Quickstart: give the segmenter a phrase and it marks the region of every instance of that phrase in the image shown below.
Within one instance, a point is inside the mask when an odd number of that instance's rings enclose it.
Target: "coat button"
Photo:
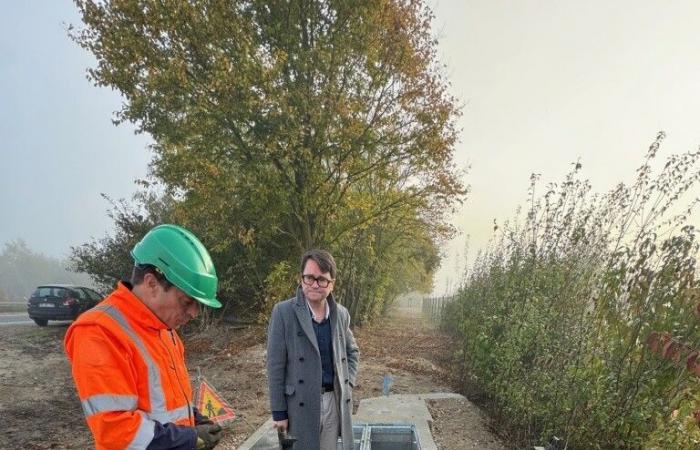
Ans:
[[[347,361],[346,360],[346,358],[344,357],[340,360],[343,362]]]
[[[302,335],[303,337],[303,334],[300,330],[297,334],[297,336],[301,337]]]
[[[345,379],[345,383],[348,384],[349,384],[349,379]]]
[[[303,384],[304,382],[304,380],[303,379],[299,379],[299,384]]]
[[[300,357],[299,360],[299,361],[303,362],[304,361],[304,357]]]
[[[347,400],[346,398],[346,403],[348,403],[352,400],[349,398]]]
[[[300,402],[299,405],[301,407],[305,406],[304,405],[304,402]]]

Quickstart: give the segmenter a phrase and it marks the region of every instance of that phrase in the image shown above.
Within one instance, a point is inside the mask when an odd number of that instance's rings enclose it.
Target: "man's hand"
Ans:
[[[195,427],[197,434],[197,450],[211,450],[220,442],[222,429],[218,424],[209,424],[207,423],[198,425]]]
[[[286,431],[288,428],[288,419],[284,419],[286,420],[277,421],[273,421],[273,428],[277,429],[278,431],[283,430],[281,431]]]
[[[201,416],[200,420],[195,424],[198,425],[204,425],[206,424],[211,425],[216,424],[207,416]]]

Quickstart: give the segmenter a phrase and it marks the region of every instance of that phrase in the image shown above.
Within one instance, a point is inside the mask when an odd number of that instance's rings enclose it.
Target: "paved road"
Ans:
[[[36,326],[35,322],[29,318],[26,312],[21,313],[0,313],[0,327],[4,326],[15,325],[29,325]],[[72,321],[68,320],[50,320],[47,326],[65,326],[70,325]]]
[[[26,312],[23,313],[4,313],[0,314],[0,326],[7,325],[14,325],[31,324],[35,324],[28,316]]]

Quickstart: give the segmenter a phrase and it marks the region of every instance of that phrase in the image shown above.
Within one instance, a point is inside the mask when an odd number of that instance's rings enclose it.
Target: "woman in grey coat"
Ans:
[[[271,409],[275,427],[279,429],[288,429],[289,433],[298,439],[294,447],[303,450],[335,450],[335,441],[338,435],[342,436],[343,450],[351,450],[353,445],[351,416],[352,408],[352,393],[359,361],[359,351],[350,327],[350,317],[346,308],[336,303],[331,293],[336,273],[335,263],[330,253],[320,250],[311,250],[302,257],[301,268],[301,283],[295,296],[274,306],[268,330],[267,355],[267,370]]]

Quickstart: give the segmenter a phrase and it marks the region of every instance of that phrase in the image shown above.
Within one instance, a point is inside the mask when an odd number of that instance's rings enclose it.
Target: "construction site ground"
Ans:
[[[50,323],[47,328],[32,325],[8,326],[0,328],[0,416],[4,425],[0,430],[0,449],[89,449],[93,446],[72,381],[69,365],[62,350],[62,339],[68,323]],[[455,391],[454,367],[451,350],[454,346],[449,337],[424,320],[417,309],[397,308],[388,317],[370,326],[356,327],[355,333],[361,352],[360,370],[353,395],[356,409],[361,399],[382,395],[384,375],[392,376],[391,394],[414,394]],[[235,326],[222,324],[205,330],[186,330],[185,341],[189,369],[194,380],[197,366],[218,392],[232,405],[237,417],[227,428],[218,449],[234,449],[269,418],[265,368],[265,327],[260,325]],[[495,434],[489,420],[468,399],[429,400],[428,406],[433,419],[430,428],[438,448],[459,450],[470,449],[498,450],[506,448]]]

